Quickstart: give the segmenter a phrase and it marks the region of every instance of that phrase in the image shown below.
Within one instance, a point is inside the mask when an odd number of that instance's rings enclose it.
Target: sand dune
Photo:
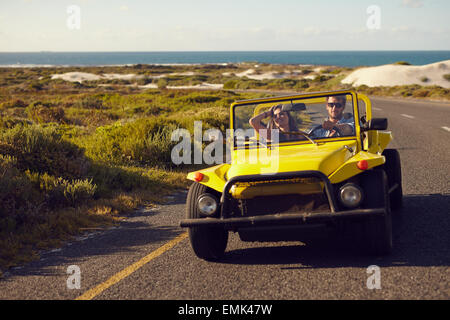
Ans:
[[[127,74],[106,74],[98,75],[90,73],[78,72],[68,72],[61,74],[54,74],[51,79],[61,79],[66,81],[75,82],[91,81],[104,80],[136,80],[141,79],[146,77],[145,75]],[[157,79],[166,77],[172,75],[178,75],[189,76],[195,74],[192,72],[187,72],[185,73],[178,73],[166,74],[151,76],[147,76],[147,78]]]
[[[253,69],[248,69],[248,70],[235,74],[236,76],[241,77],[246,77],[250,79],[257,80],[263,80],[268,79],[270,80],[275,79],[279,79],[294,78],[298,77],[300,73],[295,71],[275,72],[258,73]],[[229,73],[223,73],[223,75],[231,75],[231,73],[227,72]]]
[[[75,82],[89,81],[108,80],[112,80],[116,79],[123,80],[134,80],[139,79],[144,77],[143,75],[129,74],[108,74],[98,75],[90,73],[80,72],[67,72],[69,73],[58,74],[54,74],[51,79],[61,79],[66,81]]]
[[[103,76],[96,75],[96,74],[80,72],[67,72],[69,73],[59,74],[54,74],[51,79],[61,79],[66,81],[75,82],[90,81],[94,81],[101,80]]]
[[[189,86],[190,85],[182,86],[167,86],[167,89],[202,89],[219,90],[223,88],[223,84],[215,84],[207,83],[203,82],[205,83]]]
[[[446,74],[450,74],[450,60],[449,60],[421,66],[403,65],[394,65],[394,64],[363,68],[355,70],[340,82],[347,84],[352,84],[355,86],[366,85],[370,87],[383,86],[407,85],[416,84],[424,86],[436,85],[446,88],[450,88],[450,82],[443,77]]]
[[[122,80],[132,80],[141,79],[145,77],[144,75],[128,74],[103,74],[103,79],[113,80],[117,79]]]

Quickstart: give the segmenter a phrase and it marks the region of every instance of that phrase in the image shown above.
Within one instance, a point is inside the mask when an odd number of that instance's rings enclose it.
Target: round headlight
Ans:
[[[197,205],[199,210],[201,214],[207,216],[211,216],[215,214],[217,210],[218,206],[218,202],[216,198],[212,195],[208,194],[203,194],[198,198],[198,202]]]
[[[363,197],[363,193],[361,189],[358,185],[354,184],[346,184],[340,188],[340,193],[339,191],[340,199],[341,203],[345,206],[349,208],[354,208],[360,205],[361,202]]]

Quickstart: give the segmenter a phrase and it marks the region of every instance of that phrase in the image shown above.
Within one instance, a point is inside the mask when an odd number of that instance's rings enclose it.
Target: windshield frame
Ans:
[[[349,90],[344,91],[340,91],[320,92],[296,95],[281,96],[265,98],[235,101],[230,108],[230,126],[233,144],[233,149],[242,148],[235,145],[234,140],[234,124],[236,123],[235,112],[236,107],[240,107],[248,105],[252,105],[254,106],[258,104],[269,103],[278,103],[295,101],[300,103],[301,99],[322,98],[336,95],[350,95],[352,100],[353,111],[355,131],[353,136],[337,137],[313,139],[318,143],[322,144],[326,142],[348,140],[357,140],[357,151],[361,151],[361,138],[360,119],[358,101],[358,96],[356,92]],[[248,148],[258,147],[261,145],[264,147],[268,147],[303,144],[311,144],[310,140],[296,140],[292,141],[288,141],[271,144],[270,140],[263,144],[256,143],[253,145],[246,145],[243,147]]]

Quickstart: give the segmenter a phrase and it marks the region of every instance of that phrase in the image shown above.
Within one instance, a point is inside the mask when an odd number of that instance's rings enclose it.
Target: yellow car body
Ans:
[[[391,132],[369,131],[364,139],[359,139],[360,126],[356,124],[356,137],[351,141],[347,138],[322,140],[317,147],[307,142],[297,143],[282,143],[277,147],[280,156],[279,161],[280,166],[275,172],[286,172],[306,170],[316,170],[322,172],[330,179],[331,183],[339,183],[363,172],[355,166],[358,161],[367,160],[369,169],[384,164],[385,160],[381,154],[392,139]],[[266,165],[268,160],[261,157],[250,149],[233,150],[231,164],[227,163],[189,173],[187,179],[194,181],[195,172],[203,173],[204,177],[200,183],[219,192],[223,191],[226,181],[234,176],[264,173],[266,174],[272,172],[270,165]],[[355,100],[355,115],[358,114],[358,102],[365,102],[367,121],[372,120],[371,103],[367,96],[350,91],[335,91],[327,94],[340,94],[351,93]],[[314,97],[318,94],[305,94],[301,95],[282,97],[287,101],[301,97]],[[273,98],[251,100],[256,103],[269,103],[273,101],[280,101],[279,97]],[[236,102],[231,105],[231,119],[233,119],[233,108],[249,101]],[[248,159],[247,163],[243,163],[238,159]],[[349,147],[356,152],[351,152],[343,146]],[[234,124],[231,120],[231,130]]]

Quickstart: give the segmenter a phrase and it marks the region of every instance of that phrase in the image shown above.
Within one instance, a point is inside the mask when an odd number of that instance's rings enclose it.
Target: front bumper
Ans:
[[[287,172],[268,175],[253,175],[237,176],[229,179],[225,185],[220,202],[221,211],[217,218],[205,218],[187,219],[180,221],[180,227],[219,226],[230,229],[265,226],[276,226],[297,225],[313,223],[331,222],[342,219],[357,219],[375,215],[386,215],[386,208],[361,209],[347,210],[339,211],[333,186],[325,175],[318,171],[297,171],[293,172]],[[231,198],[230,191],[231,187],[238,182],[274,180],[296,178],[316,178],[320,180],[324,183],[324,193],[328,200],[330,211],[322,212],[301,212],[279,213],[252,216],[232,217],[229,215]]]
[[[274,214],[259,216],[255,216],[232,218],[209,218],[187,219],[180,221],[180,227],[218,226],[230,229],[250,227],[271,226],[294,225],[299,225],[313,223],[318,223],[334,221],[337,219],[352,218],[361,218],[371,216],[381,216],[386,214],[386,211],[383,207],[378,209],[362,209],[334,212],[296,213],[278,214]]]

